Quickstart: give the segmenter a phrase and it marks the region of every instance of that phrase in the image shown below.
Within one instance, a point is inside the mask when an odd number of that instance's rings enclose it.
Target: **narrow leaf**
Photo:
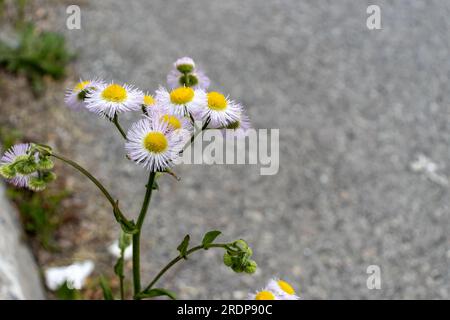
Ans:
[[[186,235],[183,240],[177,248],[177,249],[180,253],[180,256],[186,259],[186,251],[187,251],[190,239],[190,236],[188,235]]]
[[[104,298],[106,300],[114,300],[112,292],[110,287],[106,279],[102,276],[100,278],[100,285],[102,289]]]
[[[136,297],[140,299],[151,298],[157,297],[160,296],[166,296],[173,300],[176,300],[176,295],[175,293],[165,289],[161,288],[153,288],[155,289],[150,289],[142,292],[137,295]]]
[[[202,241],[202,244],[206,249],[209,244],[213,243],[213,242],[221,233],[221,232],[217,230],[212,230],[214,231],[207,232],[204,237]]]

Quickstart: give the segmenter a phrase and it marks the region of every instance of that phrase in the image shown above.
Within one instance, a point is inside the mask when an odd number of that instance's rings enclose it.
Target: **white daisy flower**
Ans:
[[[201,89],[206,90],[210,85],[210,80],[202,70],[197,70],[194,72],[188,73],[186,74],[182,73],[176,69],[172,69],[167,76],[167,80],[168,86],[172,89],[179,87],[186,86],[191,87],[195,89]]]
[[[158,103],[165,111],[166,109],[168,113],[182,117],[186,115],[186,111],[190,113],[195,116],[207,103],[206,94],[203,90],[199,89],[195,90],[189,87],[180,87],[173,90],[169,92],[165,88],[161,87],[156,91],[156,99]]]
[[[85,99],[88,92],[92,90],[96,90],[96,88],[103,83],[99,80],[85,80],[87,81],[80,80],[80,82],[75,85],[75,87],[66,91],[65,100],[66,105],[70,108],[74,110],[79,110],[85,107]]]
[[[147,169],[153,171],[163,171],[172,166],[180,158],[179,153],[182,149],[187,138],[188,134],[181,134],[184,130],[177,132],[171,129],[169,123],[155,118],[144,117],[144,118],[133,124],[128,132],[125,148],[130,159],[141,164]]]
[[[252,293],[248,295],[248,300],[280,300],[279,297],[269,290],[265,289],[262,289],[262,290]]]
[[[280,279],[275,278],[270,280],[267,286],[267,289],[272,292],[282,300],[299,300],[299,297],[297,296],[295,291],[293,287],[288,283],[287,282]]]
[[[148,93],[145,93],[144,97],[143,95],[142,105],[147,108],[150,107],[154,106],[156,103],[156,101],[154,97]]]
[[[218,92],[207,92],[207,102],[204,106],[199,112],[199,117],[204,121],[210,118],[210,123],[209,127],[214,128],[218,128],[225,127],[240,120],[240,118],[242,107],[238,104],[233,101],[228,99],[222,94]]]
[[[243,137],[247,136],[248,132],[248,131],[251,127],[250,119],[249,118],[242,109],[241,109],[239,113],[239,120],[229,123],[226,127],[225,126],[223,132],[225,136],[227,131],[232,133],[233,136],[239,137]]]
[[[168,125],[168,129],[174,131],[178,132],[183,129],[188,131],[192,131],[192,125],[190,121],[187,117],[181,117],[167,113],[163,113],[159,112],[160,113],[154,113],[153,117],[158,119],[156,120],[167,124]]]
[[[5,177],[8,182],[18,187],[29,187],[30,178],[37,176],[35,173],[29,174],[22,174],[10,166],[21,159],[26,159],[29,157],[29,153],[31,145],[27,143],[25,144],[18,144],[13,146],[8,150],[5,153],[0,160],[0,171],[1,175]]]
[[[85,100],[87,109],[102,116],[106,116],[112,119],[116,113],[140,110],[143,100],[144,93],[130,85],[121,85],[114,83],[104,84],[99,86],[97,90],[89,92]]]

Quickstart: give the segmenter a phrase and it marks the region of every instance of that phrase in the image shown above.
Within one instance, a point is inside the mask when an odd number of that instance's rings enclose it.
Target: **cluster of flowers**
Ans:
[[[143,118],[139,121],[132,125],[126,136],[127,140],[125,147],[130,159],[143,165],[150,171],[164,171],[173,165],[177,160],[184,146],[191,136],[196,122],[200,122],[204,125],[203,129],[231,129],[238,135],[243,135],[250,127],[249,120],[245,113],[242,105],[233,101],[221,93],[213,91],[207,91],[210,81],[202,71],[197,69],[194,61],[190,58],[184,57],[176,61],[167,78],[170,91],[161,86],[154,95],[142,91],[130,85],[113,83],[106,83],[102,80],[82,81],[66,94],[66,104],[73,109],[86,109],[113,121],[118,114],[130,111],[143,111]]]
[[[126,139],[125,148],[129,158],[153,172],[165,172],[176,163],[193,134],[197,123],[203,123],[202,129],[229,129],[237,136],[243,136],[250,127],[250,123],[242,105],[233,101],[221,93],[207,90],[211,81],[195,64],[191,58],[185,57],[177,60],[167,77],[169,90],[161,86],[153,96],[127,84],[107,83],[99,79],[82,81],[66,93],[65,101],[68,107],[75,110],[85,109],[117,123],[117,116],[123,112],[142,111],[142,118],[131,126],[128,132],[123,134]],[[48,183],[56,177],[51,171],[53,164],[48,158],[35,151],[31,152],[32,144],[22,144],[11,147],[0,160],[0,174],[17,187],[25,187],[37,191],[43,190]]]
[[[269,281],[265,288],[255,293],[249,294],[248,299],[251,300],[299,300],[300,298],[296,293],[294,289],[288,282],[275,278]]]
[[[11,183],[19,187],[26,187],[34,191],[40,191],[46,188],[47,184],[55,180],[57,176],[51,171],[54,165],[52,161],[46,153],[38,150],[44,150],[45,148],[36,146],[35,144],[18,144],[13,146],[4,154],[0,160],[0,175],[7,179]]]

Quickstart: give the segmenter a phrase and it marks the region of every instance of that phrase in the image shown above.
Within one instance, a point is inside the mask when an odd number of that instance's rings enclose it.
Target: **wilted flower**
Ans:
[[[18,187],[25,187],[34,191],[41,191],[46,188],[47,184],[56,179],[56,175],[52,172],[48,171],[53,168],[53,162],[50,160],[48,155],[44,155],[33,149],[33,145],[28,143],[24,144],[17,144],[8,149],[0,160],[0,175],[7,179],[11,183]]]
[[[19,144],[12,146],[9,150],[8,149],[0,160],[0,174],[5,178],[11,183],[18,187],[29,187],[30,178],[36,175],[35,172],[37,168],[35,159],[30,159],[29,153],[31,145],[27,143],[25,144]]]

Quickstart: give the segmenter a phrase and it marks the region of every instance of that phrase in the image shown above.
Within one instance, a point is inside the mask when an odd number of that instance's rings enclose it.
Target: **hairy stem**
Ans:
[[[154,181],[156,176],[156,172],[151,172],[149,175],[148,182],[146,186],[146,191],[144,199],[140,213],[136,224],[137,232],[133,235],[132,239],[133,251],[133,272],[134,294],[137,295],[140,291],[141,287],[140,276],[140,241],[141,229],[149,206],[151,198],[153,187]]]

